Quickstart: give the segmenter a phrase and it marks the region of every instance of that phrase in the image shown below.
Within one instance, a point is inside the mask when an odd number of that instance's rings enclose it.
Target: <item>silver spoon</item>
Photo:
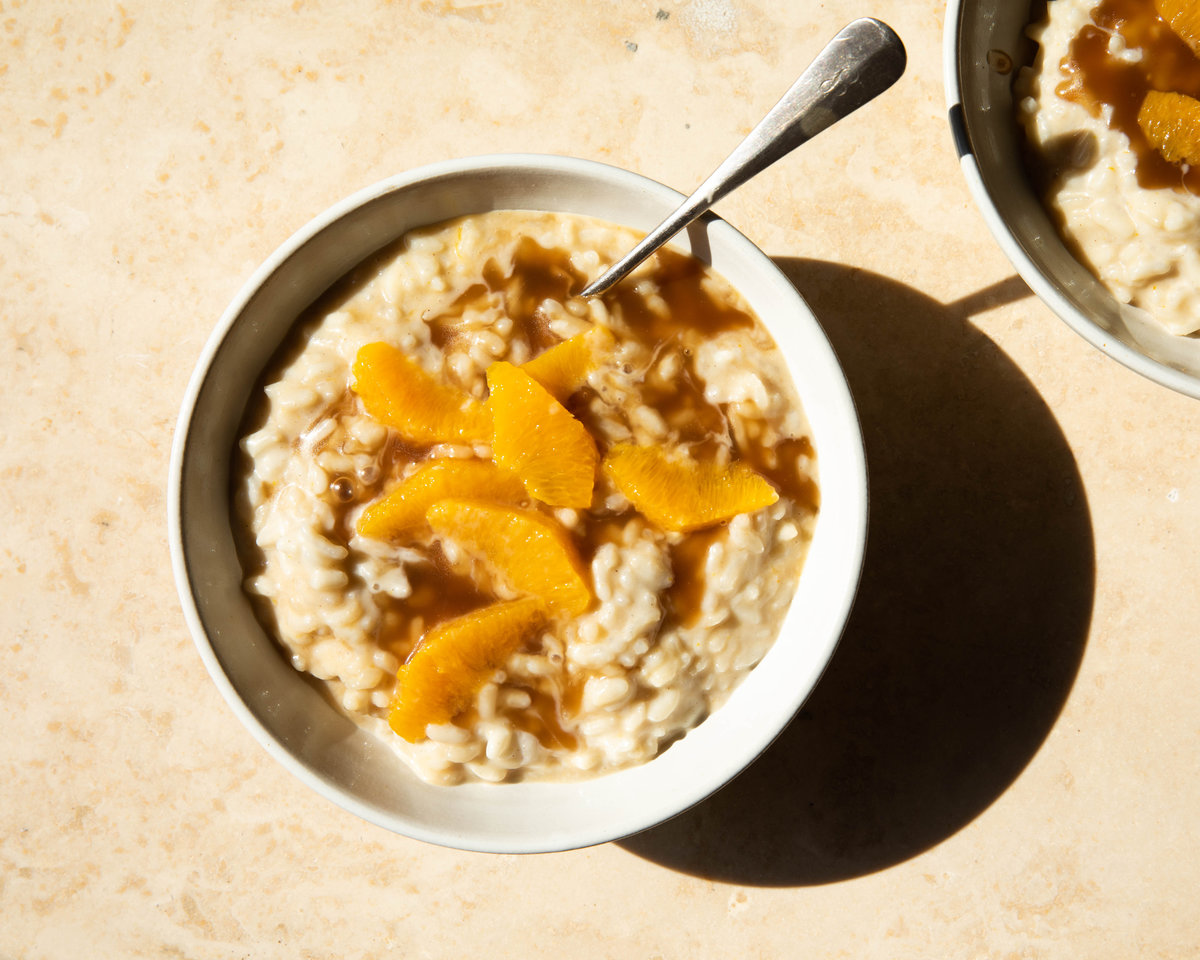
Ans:
[[[724,162],[674,212],[622,258],[581,292],[582,298],[598,295],[617,283],[658,248],[729,193],[803,143],[885,91],[903,74],[907,60],[902,42],[889,26],[870,17],[856,20],[840,31],[778,102]]]

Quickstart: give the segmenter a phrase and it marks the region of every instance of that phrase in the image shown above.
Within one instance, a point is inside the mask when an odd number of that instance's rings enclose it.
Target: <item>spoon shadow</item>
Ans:
[[[1001,795],[1036,753],[1062,709],[1083,655],[1091,614],[1095,575],[1092,526],[1077,465],[1056,420],[1032,385],[998,347],[967,320],[974,313],[1030,294],[1017,277],[947,306],[893,280],[836,263],[780,258],[777,263],[811,304],[842,363],[862,421],[870,478],[871,518],[861,588],[838,650],[814,693],[787,729],[753,765],[726,788],[672,821],[620,842],[628,851],[671,868],[716,880],[762,886],[816,885],[866,875],[909,859],[959,831]]]

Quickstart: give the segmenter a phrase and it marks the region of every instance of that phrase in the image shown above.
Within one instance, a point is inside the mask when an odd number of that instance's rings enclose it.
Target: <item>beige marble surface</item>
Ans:
[[[538,957],[1170,958],[1200,955],[1200,590],[1200,404],[1142,380],[1083,343],[1031,296],[985,231],[959,172],[945,121],[940,62],[943,2],[738,0],[215,2],[0,0],[0,351],[6,398],[0,420],[0,957],[321,958],[503,956]],[[863,590],[842,646],[815,696],[780,741],[734,785],[679,820],[633,840],[560,855],[516,857],[459,853],[388,834],[319,798],[273,762],[226,709],[187,635],[169,570],[164,499],[169,447],[185,383],[217,316],[259,260],[327,204],[379,178],[427,161],[498,150],[566,153],[617,163],[686,190],[702,179],[843,23],[866,12],[890,21],[907,42],[911,68],[890,95],[731,196],[719,210],[782,264],[826,324],[863,412],[875,507]]]

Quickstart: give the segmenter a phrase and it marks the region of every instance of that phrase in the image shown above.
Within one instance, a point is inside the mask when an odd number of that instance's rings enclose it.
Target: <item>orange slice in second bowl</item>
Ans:
[[[537,597],[525,597],[514,601],[493,604],[443,623],[429,631],[397,674],[397,686],[389,709],[389,726],[404,739],[413,743],[425,737],[428,724],[448,723],[469,706],[478,692],[491,676],[546,618],[546,605]]]
[[[541,597],[552,613],[581,614],[590,605],[592,597],[583,565],[568,532],[550,518],[534,512],[516,509],[477,500],[442,500],[427,511],[427,520],[434,533],[459,545],[491,566],[498,578],[517,593]]]
[[[1149,141],[1168,162],[1175,163],[1200,164],[1200,102],[1186,95],[1172,92],[1147,91],[1137,117],[1139,126]]]
[[[659,448],[619,443],[606,454],[602,470],[639,512],[664,530],[685,532],[720,523],[742,513],[752,512],[776,502],[779,496],[770,483],[745,464],[737,462],[724,466],[713,463],[704,463],[682,457],[670,457]]]
[[[356,527],[360,535],[376,539],[396,539],[417,534],[427,529],[426,512],[433,503],[446,498],[478,498],[508,503],[519,503],[525,496],[524,486],[516,475],[490,461],[461,458],[444,458],[425,462],[383,497],[368,506],[360,515]]]
[[[1194,0],[1155,0],[1155,6],[1158,12],[1171,27],[1173,32],[1183,40],[1196,54],[1200,55],[1200,8]]]
[[[586,509],[591,503],[598,455],[595,443],[585,426],[529,374],[505,361],[498,361],[487,368],[494,433],[492,441],[493,457],[498,464],[515,472],[521,479],[531,496],[549,505]]]
[[[449,442],[488,442],[491,437],[491,424],[487,406],[464,391],[438,380],[401,350],[385,342],[365,344],[357,353],[353,369],[355,380],[351,388],[360,396],[368,415],[397,430],[405,439],[422,444]]]

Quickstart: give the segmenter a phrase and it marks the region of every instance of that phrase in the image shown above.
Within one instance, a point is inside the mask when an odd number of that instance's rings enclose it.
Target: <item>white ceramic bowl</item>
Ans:
[[[1007,0],[950,0],[947,8],[944,39],[944,77],[952,131],[968,184],[991,232],[1026,283],[1070,327],[1109,356],[1150,379],[1185,394],[1200,398],[1200,338],[1172,336],[1116,300],[1064,245],[1027,176],[1020,157],[1020,135],[1013,102],[1012,83],[1021,64],[1030,62],[1033,44],[1023,33],[1031,18],[1031,3]]]
[[[676,245],[710,263],[744,294],[786,354],[814,432],[823,500],[814,540],[791,610],[773,649],[720,710],[648,764],[583,782],[436,787],[422,782],[384,745],[337,712],[266,636],[244,593],[234,542],[229,475],[243,413],[253,386],[301,312],[350,268],[412,228],[471,213],[514,207],[585,214],[648,230],[682,199],[681,194],[640,176],[592,162],[550,156],[502,155],[435,164],[380,182],[334,206],[291,237],[258,269],[222,316],[198,363],[187,391],[172,451],[169,494],[169,532],[175,576],[189,628],[214,681],[235,713],[271,755],[316,791],[374,823],[413,838],[465,849],[498,852],[541,852],[585,846],[635,833],[682,811],[719,788],[751,762],[788,723],[818,681],[844,626],[859,577],[866,530],[866,475],[860,430],[846,383],[824,334],[803,300],[769,258],[725,222],[713,216],[691,227]]]

